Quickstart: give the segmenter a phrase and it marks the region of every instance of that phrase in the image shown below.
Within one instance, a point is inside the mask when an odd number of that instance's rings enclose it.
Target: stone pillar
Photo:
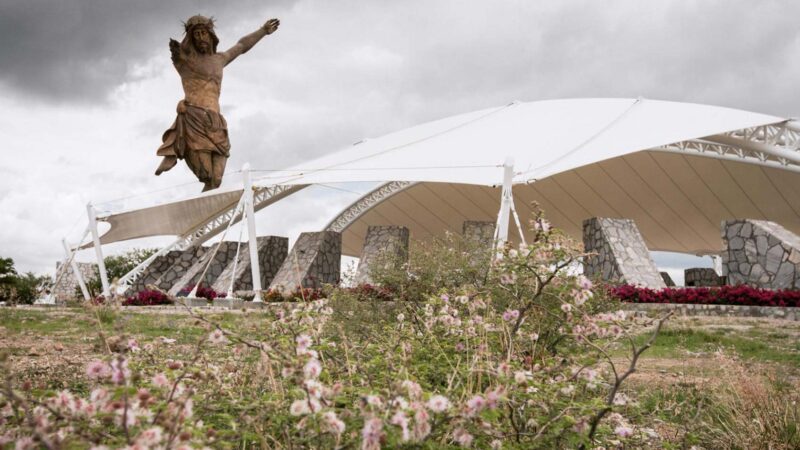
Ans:
[[[53,285],[53,294],[57,302],[63,302],[67,300],[78,298],[83,299],[79,289],[79,284],[71,267],[67,267],[57,285]],[[92,263],[82,263],[78,262],[77,265],[82,277],[87,284],[97,278],[97,265]],[[61,266],[61,262],[57,262],[56,267],[57,271]]]
[[[492,249],[494,242],[495,222],[483,221],[464,221],[462,225],[462,232],[465,242],[477,248],[481,248]]]
[[[288,238],[276,236],[257,237],[259,266],[262,286],[269,286],[287,256],[288,250]],[[253,289],[253,284],[248,242],[244,242],[240,248],[238,262],[232,258],[221,274],[216,280],[211,288],[218,292],[227,292],[233,278],[233,291],[249,291]],[[237,268],[234,274],[234,264]]]
[[[152,283],[160,289],[168,292],[185,274],[204,254],[207,248],[203,247],[194,247],[180,252],[177,256],[174,262],[166,271],[162,272],[156,281]]]
[[[339,283],[341,258],[341,233],[330,231],[300,233],[297,241],[289,253],[269,287],[270,290],[278,290],[285,293],[292,292],[300,286],[314,288],[320,287],[324,284],[334,284]]]
[[[165,254],[158,257],[145,269],[131,286],[128,291],[128,293],[134,294],[146,289],[147,289],[147,285],[155,285],[159,278],[168,271],[183,253],[182,251],[174,250],[173,251],[169,251]]]
[[[648,250],[640,233],[633,220],[628,219],[594,218],[583,221],[583,238],[585,250],[596,254],[588,257],[583,260],[584,273],[588,278],[599,277],[605,281],[616,283],[627,283],[655,289],[665,288],[665,284]]]
[[[660,273],[662,279],[667,287],[676,287],[675,283],[671,277],[668,272],[662,271]]]
[[[369,284],[373,283],[371,275],[376,268],[387,268],[398,262],[404,262],[408,259],[409,231],[406,227],[398,226],[369,226],[366,235],[355,278],[355,284]]]
[[[784,228],[776,223],[762,220],[736,219],[722,222],[722,237],[725,249],[722,254],[723,276],[727,276],[728,283],[732,285],[745,284],[763,288],[775,289],[798,288],[800,284],[800,237]]]
[[[713,268],[689,268],[684,270],[684,285],[688,287],[712,287],[721,286],[724,284],[723,277],[720,277]]]
[[[201,283],[205,286],[210,287],[223,271],[230,261],[234,259],[236,252],[238,242],[223,241],[215,255],[214,248],[217,244],[211,246],[206,248],[204,253],[175,283],[169,290],[169,295],[178,295],[179,292],[186,287]],[[209,262],[209,258],[213,257],[203,280],[199,279]]]

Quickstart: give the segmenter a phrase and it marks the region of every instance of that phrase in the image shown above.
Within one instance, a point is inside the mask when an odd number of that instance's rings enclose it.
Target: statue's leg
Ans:
[[[214,153],[211,154],[212,164],[212,168],[211,181],[213,188],[218,188],[221,184],[225,169],[228,158],[226,156]]]
[[[174,167],[177,163],[177,157],[173,156],[165,156],[157,169],[155,173],[157,176],[164,172],[169,170]]]
[[[206,188],[208,189],[211,183],[211,171],[212,167],[211,160],[211,153],[203,151],[187,151],[185,157],[185,159],[189,167],[201,182],[206,183]]]

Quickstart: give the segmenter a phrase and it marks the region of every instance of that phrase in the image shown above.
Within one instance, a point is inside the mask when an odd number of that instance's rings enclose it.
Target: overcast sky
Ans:
[[[233,144],[229,172],[249,161],[255,169],[281,168],[330,152],[359,140],[445,116],[508,103],[561,97],[636,97],[705,103],[783,116],[800,115],[800,32],[800,2],[788,1],[492,1],[255,1],[1,0],[0,9],[0,137],[3,159],[0,169],[0,256],[14,258],[19,271],[50,272],[62,254],[60,238],[78,239],[85,225],[85,204],[91,200],[103,208],[116,208],[198,192],[201,186],[183,163],[159,177],[153,176],[162,133],[172,122],[183,91],[169,58],[168,40],[182,38],[182,21],[197,13],[215,16],[221,51],[274,16],[281,19],[281,28],[226,68],[221,103]],[[277,204],[259,216],[259,231],[292,236],[321,226],[368,186],[340,186],[346,191],[323,188],[304,191],[292,205]],[[107,253],[163,242],[157,239],[109,246]],[[688,260],[659,256],[661,266],[676,266]]]

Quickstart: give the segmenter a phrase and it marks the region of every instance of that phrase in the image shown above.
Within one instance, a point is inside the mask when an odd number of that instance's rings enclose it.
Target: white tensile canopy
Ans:
[[[266,206],[306,186],[319,183],[370,182],[387,183],[360,199],[331,221],[330,228],[343,232],[343,254],[358,256],[367,226],[380,224],[407,225],[413,239],[440,235],[447,231],[460,232],[463,220],[497,220],[506,161],[513,161],[513,193],[517,210],[524,221],[531,201],[538,201],[554,224],[580,240],[582,220],[594,216],[634,218],[651,249],[704,254],[720,251],[720,220],[743,217],[772,220],[800,233],[800,126],[785,118],[714,106],[641,99],[570,99],[511,104],[434,121],[374,139],[367,139],[345,149],[254,180],[256,210]],[[243,192],[241,188],[220,192],[214,191],[188,200],[100,217],[112,226],[100,239],[101,244],[152,235],[207,236],[219,231]]]

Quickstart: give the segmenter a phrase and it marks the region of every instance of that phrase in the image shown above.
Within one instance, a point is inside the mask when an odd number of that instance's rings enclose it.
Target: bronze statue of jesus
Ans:
[[[177,117],[172,126],[163,135],[163,142],[156,154],[164,157],[155,174],[159,175],[175,166],[178,159],[185,159],[187,164],[200,181],[205,184],[203,191],[218,188],[221,183],[230,148],[226,121],[220,113],[219,100],[223,72],[223,68],[237,57],[246,52],[265,36],[277,30],[280,21],[271,18],[261,28],[239,40],[233,47],[223,52],[217,52],[218,39],[214,31],[214,21],[210,18],[197,15],[190,18],[185,24],[185,36],[181,44],[170,38],[170,49],[173,64],[180,76],[185,96],[177,105]]]

